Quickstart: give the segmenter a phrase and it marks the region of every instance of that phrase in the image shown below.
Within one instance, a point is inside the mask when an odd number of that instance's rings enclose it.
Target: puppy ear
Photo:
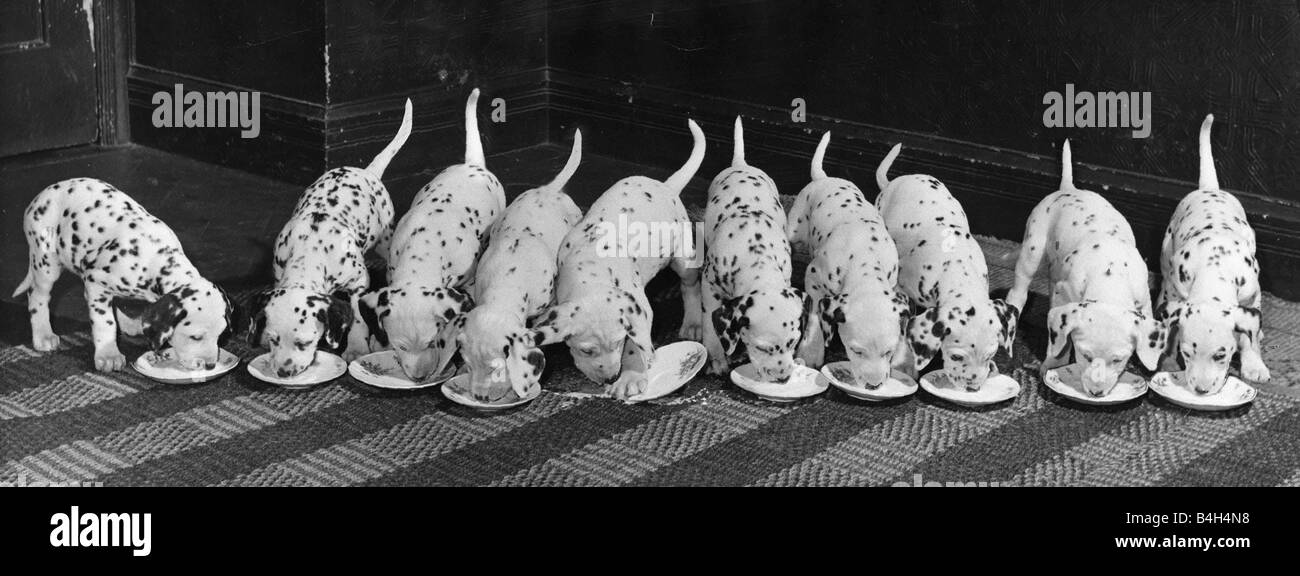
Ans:
[[[999,340],[999,347],[1004,350],[1009,358],[1012,357],[1014,340],[1017,329],[1019,310],[1013,305],[1008,303],[1001,299],[993,299],[992,304],[998,316],[1000,325]]]
[[[572,319],[578,310],[578,304],[566,303],[552,305],[546,310],[533,317],[531,324],[534,346],[541,346],[563,341],[571,335]]]
[[[460,338],[467,320],[467,315],[461,314],[446,322],[439,330],[435,338],[434,345],[436,356],[438,360],[438,366],[434,374],[441,374],[449,366],[459,350]]]
[[[323,308],[317,310],[317,319],[326,327],[317,346],[330,351],[339,352],[346,346],[347,340],[354,318],[350,297],[344,294],[336,294],[325,298],[328,304]]]
[[[1182,320],[1188,310],[1188,304],[1184,301],[1179,301],[1167,300],[1155,308],[1155,317],[1162,325],[1166,338],[1166,350],[1168,350],[1170,345],[1176,342],[1179,328]]]
[[[174,294],[167,294],[147,306],[140,319],[144,334],[155,352],[159,351],[166,345],[174,331],[176,325],[186,317],[187,311],[183,308],[180,298]]]
[[[911,317],[911,311],[910,302],[906,295],[901,292],[895,292],[892,298],[894,311],[898,316],[900,320],[899,327],[900,334],[905,334],[907,329],[908,323]]]
[[[947,336],[950,331],[939,318],[939,308],[929,308],[922,313],[909,319],[907,329],[907,340],[914,359],[914,370],[919,371],[929,364],[941,347],[943,337]]]
[[[1157,370],[1159,366],[1159,360],[1166,347],[1167,330],[1163,324],[1153,318],[1149,318],[1140,313],[1135,313],[1137,320],[1133,328],[1134,348],[1140,362],[1149,370]]]
[[[1050,310],[1047,321],[1049,332],[1047,358],[1057,358],[1061,356],[1071,339],[1072,332],[1079,326],[1082,306],[1076,302],[1059,306]]]
[[[389,346],[388,336],[383,326],[383,320],[389,314],[388,297],[388,289],[384,288],[377,291],[368,293],[358,299],[358,312],[368,331],[371,338],[381,347],[385,348]]]
[[[792,288],[792,292],[800,298],[802,312],[800,316],[799,331],[799,344],[801,344],[804,338],[808,333],[808,328],[812,322],[820,322],[819,313],[819,303],[814,301],[811,295]]]
[[[546,362],[545,355],[534,343],[531,333],[527,332],[520,332],[509,335],[507,348],[505,356],[506,370],[512,388],[521,398],[527,396],[535,386],[540,386],[540,377],[545,368]]]
[[[622,311],[621,323],[627,332],[627,338],[631,339],[638,347],[642,356],[643,365],[648,369],[653,363],[653,346],[651,338],[652,312],[647,301],[643,301],[635,295],[625,291],[624,295],[625,301]]]
[[[249,323],[245,334],[246,340],[251,347],[261,347],[266,323],[266,306],[272,296],[272,291],[263,291],[254,295],[249,304],[249,310],[251,311]]]
[[[224,346],[234,332],[236,324],[239,320],[239,310],[230,297],[226,290],[214,284],[214,287],[222,298],[224,308],[224,319],[226,323],[226,327],[219,336],[218,341],[218,346]]]
[[[848,298],[843,294],[832,296],[826,296],[821,299],[818,305],[820,313],[819,317],[825,342],[828,347],[838,334],[839,325],[846,321],[844,309]]]
[[[719,308],[714,311],[711,318],[715,331],[724,350],[727,355],[734,354],[740,338],[740,331],[749,326],[749,320],[745,313],[755,303],[751,294],[724,300]]]

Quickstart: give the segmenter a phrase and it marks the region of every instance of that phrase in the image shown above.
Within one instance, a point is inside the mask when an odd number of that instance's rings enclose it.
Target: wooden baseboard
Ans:
[[[237,128],[162,128],[153,126],[153,95],[159,91],[173,92],[175,84],[182,84],[187,92],[239,91],[243,88],[134,64],[127,77],[132,139],[137,143],[306,186],[331,166],[364,165],[391,140],[401,121],[405,98],[411,98],[414,110],[412,136],[386,172],[385,178],[400,178],[447,165],[446,159],[463,153],[463,110],[470,86],[455,92],[433,87],[408,94],[398,94],[358,101],[324,104],[293,99],[270,93],[260,94],[260,133],[256,138],[242,139]],[[485,150],[491,154],[535,145],[547,140],[546,70],[540,69],[482,81],[479,115]],[[491,102],[501,97],[506,103],[508,129],[497,129],[491,119]]]
[[[908,132],[808,114],[806,123],[792,123],[790,110],[551,69],[549,85],[551,140],[559,141],[576,126],[583,129],[589,152],[657,166],[676,167],[691,149],[685,118],[695,118],[709,138],[709,149],[699,175],[705,183],[730,162],[734,116],[744,116],[747,161],[769,172],[783,194],[795,194],[809,181],[809,162],[817,142],[827,129],[833,133],[825,164],[828,174],[853,180],[870,199],[878,192],[873,172],[890,147],[900,142],[905,146],[890,174],[928,173],[942,180],[963,204],[975,233],[1019,241],[1028,215],[1039,200],[1059,187],[1060,159],[948,139],[934,135]],[[1197,186],[1193,183],[1087,165],[1088,150],[1074,149],[1076,186],[1100,192],[1128,218],[1149,268],[1158,270],[1160,245],[1165,227],[1178,201]],[[1237,192],[1256,231],[1263,288],[1285,299],[1300,299],[1300,208]],[[691,201],[702,201],[703,188],[697,184],[686,192]]]

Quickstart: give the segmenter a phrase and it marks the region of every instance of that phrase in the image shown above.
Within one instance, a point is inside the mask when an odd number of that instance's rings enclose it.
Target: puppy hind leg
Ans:
[[[689,261],[674,257],[670,265],[679,276],[683,305],[683,320],[679,332],[679,337],[686,340],[701,341],[704,336],[704,308],[701,292],[701,277],[700,268]]]
[[[1026,225],[1026,229],[1016,267],[1014,283],[1006,298],[1006,302],[1014,306],[1023,314],[1031,284],[1045,255],[1050,233],[1050,222],[1042,203],[1031,213]]]
[[[50,312],[51,290],[62,272],[62,268],[54,254],[50,253],[46,255],[38,254],[34,248],[29,276],[31,283],[27,293],[27,303],[32,333],[32,347],[40,352],[52,351],[58,348],[60,339],[53,331],[50,322]],[[45,262],[41,265],[36,265],[37,262]]]

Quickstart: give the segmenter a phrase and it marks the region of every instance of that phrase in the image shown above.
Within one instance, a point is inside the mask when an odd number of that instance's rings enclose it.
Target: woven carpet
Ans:
[[[87,325],[63,323],[64,348],[45,355],[30,350],[25,327],[6,329],[0,353],[0,483],[91,482],[107,485],[532,485],[868,485],[951,483],[998,485],[1300,485],[1300,400],[1295,389],[1300,307],[1271,298],[1265,303],[1266,357],[1276,379],[1250,405],[1223,413],[1197,413],[1174,406],[1153,395],[1118,407],[1090,408],[1068,402],[1042,386],[1035,369],[1044,341],[1042,298],[1037,297],[1026,313],[1013,359],[1000,358],[1001,369],[1022,383],[1023,393],[1011,403],[983,409],[958,408],[924,394],[882,405],[858,402],[834,390],[795,404],[773,404],[756,399],[719,378],[702,376],[675,395],[642,406],[558,392],[581,381],[562,347],[548,350],[547,392],[532,403],[508,413],[482,414],[453,404],[436,391],[397,393],[369,389],[347,378],[307,391],[285,391],[252,379],[242,367],[215,382],[192,386],[161,385],[129,371],[106,376],[93,370]],[[676,328],[680,315],[670,277],[653,284],[660,340]],[[1017,246],[1002,241],[984,242],[995,288],[1008,286]],[[234,340],[229,348],[248,359],[257,352]],[[131,360],[143,349],[130,343],[122,347]]]

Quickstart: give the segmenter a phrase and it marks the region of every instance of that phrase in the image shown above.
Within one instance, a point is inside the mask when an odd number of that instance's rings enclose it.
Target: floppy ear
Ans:
[[[942,340],[950,331],[939,318],[939,308],[929,308],[922,313],[908,320],[906,339],[913,354],[915,364],[914,369],[919,371],[931,362],[941,346]]]
[[[801,302],[802,311],[799,322],[799,342],[800,344],[808,332],[808,328],[812,322],[820,322],[818,310],[819,310],[819,303],[814,302],[811,295],[792,288],[791,287],[791,291],[800,298]]]
[[[893,306],[895,312],[898,316],[900,320],[899,330],[900,334],[906,334],[907,327],[911,316],[911,309],[909,300],[906,295],[900,292],[895,292],[892,298]]]
[[[512,389],[522,398],[527,396],[540,382],[540,377],[545,368],[546,362],[544,353],[535,346],[530,332],[520,332],[508,335],[508,343],[505,358],[507,373]]]
[[[249,307],[251,311],[250,319],[245,336],[249,345],[253,347],[260,347],[266,322],[266,313],[265,308],[271,297],[271,291],[264,291],[256,294],[249,303]]]
[[[1242,306],[1239,306],[1235,312],[1235,321],[1234,330],[1239,333],[1244,334],[1249,342],[1253,344],[1258,343],[1260,338],[1261,320],[1261,314],[1260,309]]]
[[[838,335],[838,326],[846,321],[844,307],[848,301],[844,294],[823,297],[818,304],[820,320],[825,344],[829,346]]]
[[[1009,358],[1013,356],[1013,344],[1017,328],[1019,311],[1014,305],[1008,303],[1001,299],[993,299],[992,304],[998,316],[1000,325],[999,340],[999,347],[1004,350]]]
[[[1157,320],[1161,322],[1166,338],[1166,350],[1170,344],[1176,342],[1179,328],[1182,320],[1188,309],[1186,302],[1180,301],[1167,300],[1159,305],[1155,311],[1155,316]]]
[[[160,351],[168,342],[177,324],[186,317],[187,312],[182,306],[180,298],[174,294],[166,294],[145,308],[144,312],[140,319],[144,334],[155,352]]]
[[[712,313],[712,320],[715,331],[726,354],[729,355],[733,354],[740,339],[740,331],[749,325],[749,320],[745,314],[754,302],[752,295],[746,295],[724,300],[721,306]]]
[[[1163,324],[1153,318],[1149,318],[1140,313],[1136,313],[1137,321],[1133,328],[1133,333],[1135,352],[1142,364],[1149,370],[1158,370],[1160,357],[1165,349],[1167,332]]]
[[[651,338],[652,314],[648,301],[643,301],[635,295],[625,291],[624,295],[626,302],[622,309],[623,314],[621,320],[622,325],[627,332],[627,336],[639,348],[644,366],[648,369],[653,363],[653,346]]]
[[[1070,342],[1072,333],[1078,326],[1080,321],[1079,317],[1082,307],[1077,303],[1072,303],[1059,306],[1050,310],[1048,316],[1049,337],[1047,354],[1047,358],[1056,358],[1061,356],[1066,346]]]
[[[389,346],[388,336],[383,326],[383,319],[389,314],[388,297],[388,291],[386,287],[377,291],[365,294],[358,299],[358,311],[361,318],[368,330],[370,336],[381,347],[385,348]]]
[[[224,346],[234,332],[235,326],[239,319],[238,314],[239,310],[229,296],[226,290],[214,284],[214,286],[220,295],[225,306],[224,317],[227,326],[219,336],[218,341],[218,346]]]
[[[324,298],[329,302],[326,307],[317,311],[317,319],[326,327],[317,346],[338,353],[345,344],[354,318],[349,296],[344,293],[338,293]]]
[[[534,346],[541,346],[562,341],[571,335],[573,315],[578,311],[578,306],[568,302],[553,305],[533,318],[532,327]]]

